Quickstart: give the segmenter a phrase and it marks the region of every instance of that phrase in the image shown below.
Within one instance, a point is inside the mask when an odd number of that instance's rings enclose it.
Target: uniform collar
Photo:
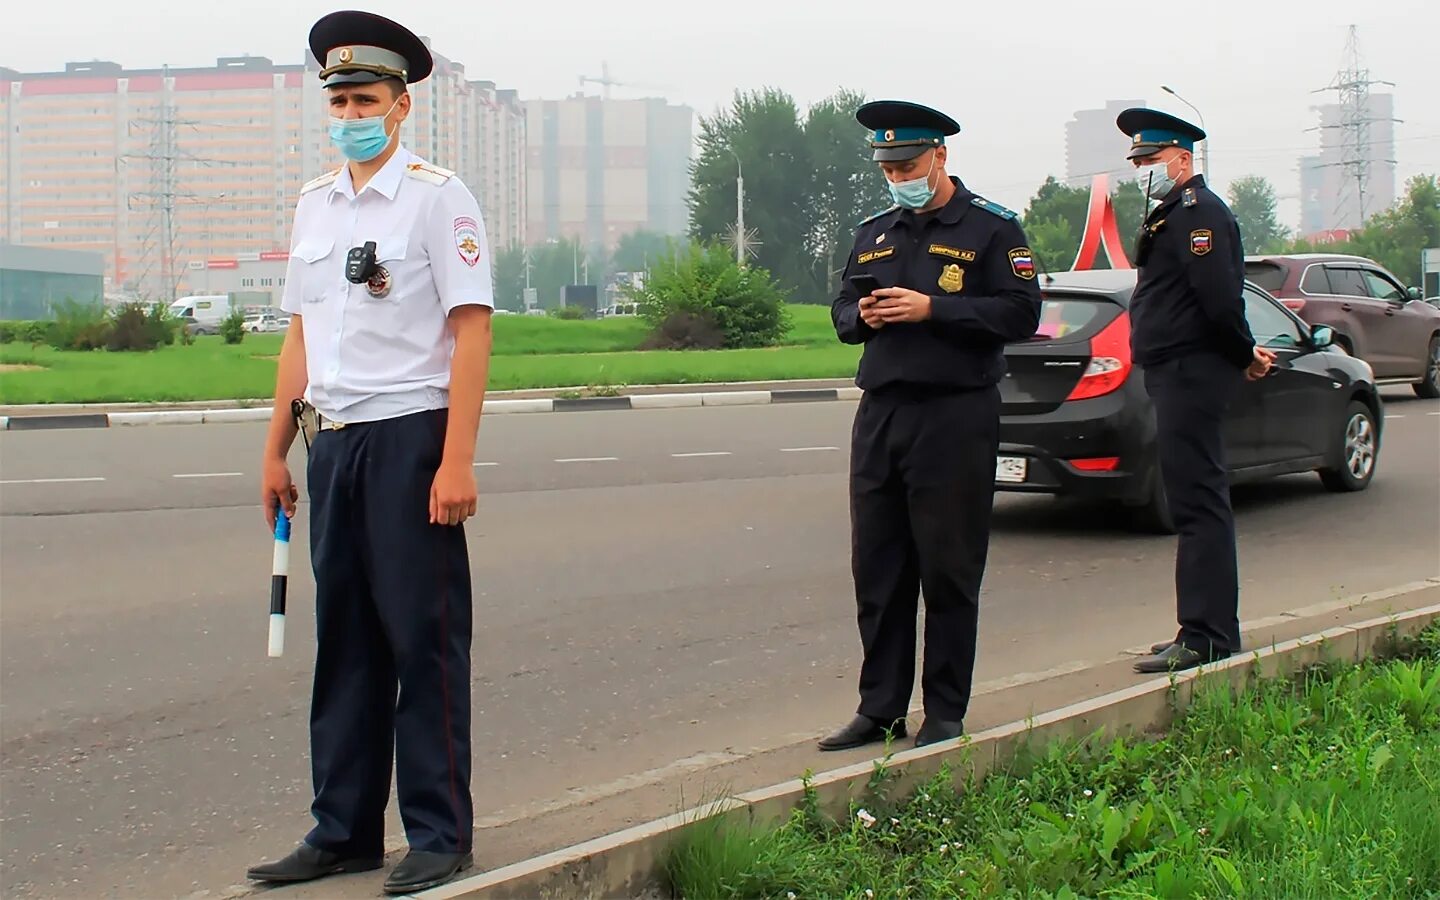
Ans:
[[[1197,174],[1186,182],[1175,187],[1155,208],[1146,219],[1162,211],[1171,209],[1183,199],[1186,191],[1197,190],[1204,188],[1205,184],[1204,176]]]
[[[362,192],[373,190],[390,200],[394,199],[407,167],[413,156],[402,143],[381,169],[373,175]],[[340,174],[331,187],[329,198],[339,193],[350,199],[355,199],[355,194],[349,168],[347,165],[342,167]]]

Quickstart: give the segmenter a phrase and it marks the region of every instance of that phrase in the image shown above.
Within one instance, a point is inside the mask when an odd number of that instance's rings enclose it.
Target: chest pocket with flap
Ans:
[[[343,269],[339,269],[329,264],[334,245],[334,238],[316,237],[308,237],[298,242],[291,255],[305,264],[298,273],[303,302],[312,303],[324,300],[328,290],[332,285],[326,283],[328,278],[343,277]]]

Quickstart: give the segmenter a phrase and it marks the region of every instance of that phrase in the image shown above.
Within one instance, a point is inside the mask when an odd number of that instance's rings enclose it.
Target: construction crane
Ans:
[[[601,63],[601,73],[599,77],[593,76],[579,75],[579,81],[582,92],[587,83],[600,84],[603,88],[603,96],[606,100],[610,99],[612,86],[624,86],[644,90],[664,90],[660,86],[639,83],[619,81],[611,77],[611,72],[607,61]]]

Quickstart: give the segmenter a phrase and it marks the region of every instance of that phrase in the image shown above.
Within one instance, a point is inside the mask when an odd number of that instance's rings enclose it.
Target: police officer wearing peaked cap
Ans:
[[[895,206],[860,223],[831,314],[840,341],[864,345],[856,380],[864,392],[853,423],[850,480],[853,574],[862,651],[857,717],[819,742],[823,750],[840,750],[904,734],[915,666],[917,608],[922,587],[926,605],[922,688],[925,717],[915,741],[920,746],[961,736],[971,694],[980,588],[987,557],[1001,404],[998,384],[1005,373],[1004,344],[1031,338],[1038,326],[1041,302],[1034,259],[1015,213],[977,195],[948,171],[946,137],[961,130],[952,118],[928,107],[904,101],[877,101],[860,107],[856,119],[869,130],[872,155],[888,182]]]
[[[490,353],[491,278],[482,218],[475,198],[458,178],[407,151],[398,136],[412,105],[407,86],[428,76],[433,60],[420,39],[400,24],[366,12],[341,11],[318,20],[309,36],[329,105],[331,141],[347,160],[343,167],[305,184],[297,205],[282,309],[293,315],[278,367],[276,401],[265,452],[261,496],[272,523],[278,506],[291,516],[297,494],[285,459],[297,432],[291,401],[303,397],[307,443],[311,555],[316,584],[317,649],[310,720],[314,828],[288,857],[250,869],[251,879],[292,883],[381,867],[392,761],[409,852],[384,882],[390,893],[413,893],[444,882],[472,863],[470,706],[471,584],[463,522],[477,511],[473,459]]]
[[[1206,137],[1203,130],[1168,113],[1136,107],[1119,114],[1116,126],[1132,140],[1128,158],[1136,165],[1139,186],[1156,205],[1145,219],[1136,247],[1137,285],[1130,304],[1133,358],[1144,370],[1144,382],[1155,409],[1161,481],[1179,537],[1175,577],[1179,630],[1175,639],[1157,644],[1134,667],[1143,674],[1185,669],[1227,657],[1240,649],[1236,540],[1222,427],[1230,402],[1243,379],[1264,377],[1275,354],[1256,346],[1244,314],[1243,287],[1245,276],[1241,235],[1233,213],[1194,170],[1194,144]]]

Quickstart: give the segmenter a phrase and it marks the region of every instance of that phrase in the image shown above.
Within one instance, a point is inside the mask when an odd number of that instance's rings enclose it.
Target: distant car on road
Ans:
[[[1042,279],[1043,307],[1039,331],[1032,341],[1006,346],[1008,372],[1002,383],[1001,445],[995,473],[997,490],[1064,495],[1121,503],[1134,509],[1136,523],[1147,530],[1174,531],[1158,467],[1154,411],[1143,384],[1143,373],[1131,359],[1129,302],[1137,280],[1133,269],[1057,273]],[[1243,382],[1226,423],[1227,455],[1234,483],[1314,470],[1328,489],[1339,492],[1365,490],[1376,472],[1384,410],[1370,365],[1335,346],[1333,328],[1310,326],[1255,284],[1244,285],[1245,312],[1257,342],[1279,356],[1270,376],[1255,382]]]
[[[1275,296],[1307,322],[1332,326],[1336,333],[1336,342],[1352,354],[1370,363],[1380,384],[1411,384],[1418,397],[1440,398],[1440,307],[1423,301],[1419,289],[1402,287],[1399,279],[1375,262],[1362,257],[1336,254],[1255,255],[1246,259],[1246,277]]]

